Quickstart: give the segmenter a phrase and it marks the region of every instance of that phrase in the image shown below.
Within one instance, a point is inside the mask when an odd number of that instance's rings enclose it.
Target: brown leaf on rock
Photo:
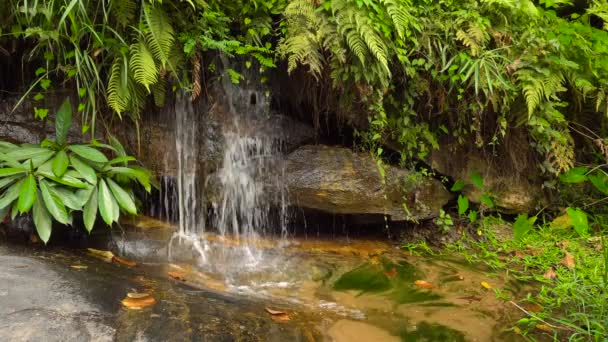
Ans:
[[[552,267],[550,267],[544,274],[543,276],[545,279],[552,280],[556,278],[557,276],[557,275],[554,268]]]
[[[434,285],[426,281],[422,280],[416,280],[414,284],[418,287],[427,289],[431,289],[435,287]]]
[[[534,312],[537,313],[542,311],[542,307],[540,305],[536,304],[527,304],[529,305],[525,305],[524,308],[525,309],[530,312]]]
[[[285,314],[281,315],[272,315],[271,317],[274,321],[281,322],[285,322],[290,321],[291,318],[290,317],[288,314]]]
[[[563,258],[561,262],[562,264],[563,265],[570,269],[574,269],[575,267],[575,265],[574,256],[570,253],[566,251],[565,254],[566,254],[564,258]]]
[[[268,307],[266,307],[265,310],[271,315],[282,315],[287,313],[284,311],[272,309]]]
[[[99,250],[91,248],[88,248],[87,250],[89,254],[95,257],[103,260],[107,262],[111,262],[114,257],[114,255],[111,251]]]
[[[89,266],[81,265],[71,265],[70,267],[73,269],[81,270],[82,269],[87,269],[88,267]]]
[[[128,297],[122,300],[121,303],[126,307],[129,309],[138,310],[155,305],[156,301],[153,297],[149,295],[141,298],[132,298]]]
[[[283,322],[290,321],[291,318],[287,312],[266,307],[265,311],[270,314],[272,319],[275,321],[279,322]]]
[[[166,274],[171,278],[180,281],[186,281],[185,277],[185,273],[181,272],[180,272],[171,271]]]
[[[147,293],[131,292],[132,293],[128,293],[127,296],[128,298],[139,299],[151,296]]]
[[[124,259],[120,258],[116,256],[112,256],[112,261],[129,267],[133,267],[137,266],[137,263]]]

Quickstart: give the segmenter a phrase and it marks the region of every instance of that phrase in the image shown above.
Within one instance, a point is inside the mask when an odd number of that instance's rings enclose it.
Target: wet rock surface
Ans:
[[[226,296],[216,292],[187,286],[178,281],[173,281],[154,268],[141,264],[131,268],[115,263],[107,263],[77,250],[63,250],[51,249],[37,250],[27,247],[9,245],[0,240],[0,341],[159,341],[304,341],[310,332],[300,325],[275,322],[265,314],[263,305],[246,299]],[[123,307],[121,302],[130,292],[147,292],[156,299],[156,305],[139,310],[130,310]]]
[[[65,278],[53,270],[45,263],[32,257],[15,255],[7,248],[0,246],[0,304],[0,340],[7,341],[111,341],[115,331],[110,325],[111,318],[106,312],[89,301],[84,295],[88,289],[78,289]]]
[[[497,208],[504,213],[528,213],[533,212],[543,206],[546,200],[541,187],[542,181],[536,169],[531,170],[525,156],[530,152],[522,148],[514,149],[511,157],[505,156],[501,159],[492,158],[482,155],[480,151],[468,149],[464,147],[445,144],[438,150],[433,151],[429,159],[431,166],[440,173],[449,176],[455,180],[463,180],[466,185],[462,191],[472,202],[480,203],[480,199],[484,192],[493,194]],[[480,189],[473,185],[470,179],[471,173],[478,173],[483,178],[485,190]]]
[[[375,161],[367,153],[354,153],[350,149],[318,145],[307,145],[297,149],[287,157],[285,172],[286,181],[293,204],[300,207],[316,209],[339,214],[385,214],[390,216],[393,221],[399,221],[407,219],[422,220],[435,217],[452,196],[439,181],[402,169],[391,166],[385,166],[385,185],[383,183]]]

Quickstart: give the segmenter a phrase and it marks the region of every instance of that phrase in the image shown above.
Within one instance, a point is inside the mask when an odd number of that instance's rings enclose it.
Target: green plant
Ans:
[[[435,224],[439,227],[441,231],[445,233],[449,232],[452,227],[453,227],[454,223],[450,214],[446,213],[443,209],[440,209],[439,215],[435,220]]]
[[[55,118],[55,140],[45,139],[39,146],[26,144],[16,145],[6,142],[0,142],[0,217],[4,217],[10,212],[13,219],[19,214],[26,214],[31,211],[38,234],[45,243],[50,239],[53,221],[66,225],[72,225],[74,212],[82,212],[84,226],[89,232],[93,229],[98,213],[106,224],[110,225],[118,221],[121,211],[131,214],[138,214],[132,188],[137,182],[147,190],[151,191],[150,174],[144,169],[129,165],[136,159],[126,155],[125,150],[116,139],[111,139],[111,146],[94,142],[87,144],[68,144],[68,134],[72,119],[72,109],[69,99],[66,99],[57,112]],[[108,159],[101,149],[105,150],[114,155],[114,159]]]

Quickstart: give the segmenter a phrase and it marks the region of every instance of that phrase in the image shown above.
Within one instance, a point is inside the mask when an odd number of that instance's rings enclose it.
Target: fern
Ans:
[[[175,40],[175,34],[173,29],[165,12],[161,8],[154,6],[144,5],[144,15],[145,19],[144,24],[147,43],[153,55],[161,64],[164,69],[169,64],[170,69],[174,69],[170,61],[170,56]]]
[[[108,92],[107,98],[108,104],[116,113],[120,115],[130,107],[131,96],[128,87],[128,69],[125,57],[121,58],[117,58],[111,66],[110,76],[107,90]]]
[[[487,37],[483,29],[470,23],[469,22],[468,27],[465,31],[461,29],[457,30],[456,34],[456,38],[469,48],[473,57],[479,55],[483,45],[487,39]]]
[[[398,37],[402,39],[405,37],[405,29],[410,26],[410,23],[415,22],[415,19],[407,10],[408,7],[401,3],[397,0],[381,0],[381,3],[385,6],[386,10],[390,17],[397,32]]]
[[[150,85],[156,83],[158,76],[158,71],[155,63],[154,58],[143,41],[140,41],[132,45],[130,50],[131,54],[130,63],[130,67],[133,74],[133,78],[140,84],[143,85],[150,93]]]
[[[131,25],[134,21],[136,17],[137,3],[139,1],[131,0],[113,0],[111,2],[113,9],[113,13],[119,26],[124,27]]]
[[[518,80],[522,85],[522,89],[526,102],[528,110],[528,116],[530,117],[534,112],[541,102],[541,101],[544,96],[544,84],[541,79],[537,73],[529,69],[521,69],[516,72],[516,76]]]

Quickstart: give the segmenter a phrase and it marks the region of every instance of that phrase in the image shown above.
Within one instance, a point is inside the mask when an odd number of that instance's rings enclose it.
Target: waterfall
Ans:
[[[268,124],[269,104],[268,95],[249,85],[235,85],[225,81],[221,86],[231,118],[224,118],[219,128],[222,150],[222,160],[214,172],[206,174],[201,170],[200,149],[207,142],[199,130],[199,122],[213,116],[197,113],[186,96],[179,96],[175,106],[175,136],[178,165],[177,182],[179,228],[171,242],[171,248],[190,248],[198,255],[199,265],[203,268],[223,273],[254,268],[264,257],[263,253],[256,245],[259,239],[270,234],[286,237],[288,220],[287,210],[288,204],[281,160],[280,141],[277,134],[263,125]],[[212,199],[206,196],[205,189],[212,188],[216,195]],[[210,217],[206,217],[208,208],[212,208]]]

